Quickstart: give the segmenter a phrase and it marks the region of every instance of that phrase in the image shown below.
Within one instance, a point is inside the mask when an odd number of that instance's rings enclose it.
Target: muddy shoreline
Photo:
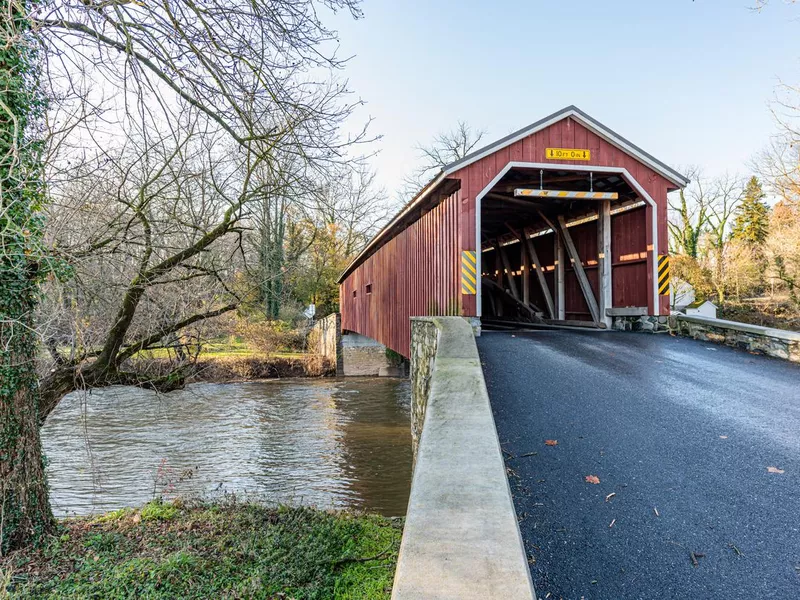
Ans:
[[[335,364],[325,357],[318,355],[306,355],[298,357],[267,356],[261,357],[247,356],[239,357],[201,357],[180,367],[184,374],[185,383],[227,383],[282,378],[322,377],[335,375]],[[136,361],[136,371],[153,375],[165,375],[175,370],[177,365],[174,360],[158,358],[141,358]]]

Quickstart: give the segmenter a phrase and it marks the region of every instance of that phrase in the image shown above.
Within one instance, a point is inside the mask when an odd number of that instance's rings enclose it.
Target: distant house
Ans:
[[[715,304],[708,300],[698,300],[685,307],[685,314],[713,318],[717,318],[717,308]]]

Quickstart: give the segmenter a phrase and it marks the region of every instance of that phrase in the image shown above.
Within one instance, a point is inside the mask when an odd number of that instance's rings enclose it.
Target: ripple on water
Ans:
[[[306,379],[224,384],[194,384],[166,395],[129,387],[117,387],[67,395],[48,419],[42,433],[54,510],[59,516],[92,514],[145,503],[157,495],[213,497],[226,492],[254,496],[264,501],[367,510],[393,516],[405,514],[411,475],[411,443],[409,427],[409,382],[386,378],[353,379]]]

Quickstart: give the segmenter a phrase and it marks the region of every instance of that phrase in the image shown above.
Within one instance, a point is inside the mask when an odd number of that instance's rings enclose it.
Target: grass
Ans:
[[[382,517],[329,512],[305,508],[269,508],[253,504],[164,504],[155,501],[138,510],[124,509],[95,518],[70,519],[61,524],[61,532],[36,551],[19,552],[0,559],[0,597],[42,599],[71,598],[100,599],[235,598],[294,599],[388,599],[401,538],[400,523]]]
[[[214,359],[243,358],[256,358],[263,357],[263,353],[253,349],[245,342],[235,340],[231,341],[203,343],[199,357],[203,358]],[[148,359],[162,359],[174,357],[174,350],[163,348],[148,350],[137,353],[137,357]],[[270,354],[270,357],[285,358],[302,358],[308,355],[306,353],[293,351],[278,351]]]

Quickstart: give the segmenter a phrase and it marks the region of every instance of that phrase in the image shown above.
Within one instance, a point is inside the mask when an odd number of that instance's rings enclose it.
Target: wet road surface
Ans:
[[[523,536],[538,597],[554,599],[762,598],[800,599],[800,366],[706,343],[664,335],[563,331],[485,332],[478,345]],[[586,483],[588,475],[598,476],[600,484]],[[546,445],[545,440],[558,440],[555,446]],[[784,473],[769,473],[770,466]]]

